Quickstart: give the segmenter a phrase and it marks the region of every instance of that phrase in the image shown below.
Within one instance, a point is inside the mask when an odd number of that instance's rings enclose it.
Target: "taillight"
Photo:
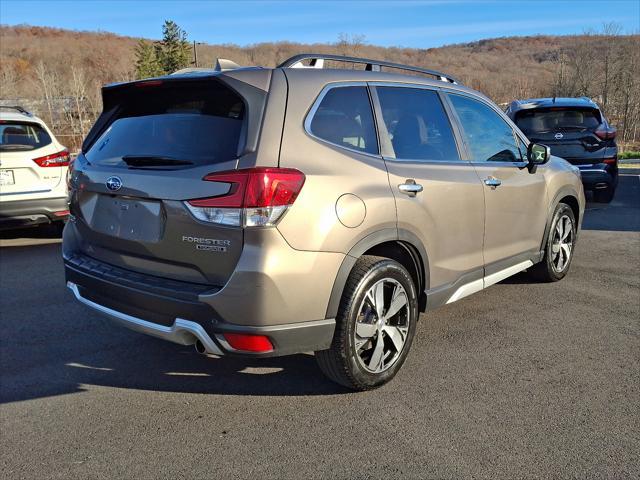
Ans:
[[[613,165],[617,163],[617,157],[613,157],[609,158],[605,158],[603,159],[603,163],[611,165]]]
[[[601,127],[594,132],[596,136],[602,140],[610,140],[615,138],[617,132],[615,128],[611,128]]]
[[[70,157],[68,150],[65,149],[59,152],[52,154],[32,159],[33,161],[41,167],[63,167],[69,165]]]
[[[225,225],[250,227],[269,226],[275,225],[285,212],[289,206],[293,204],[301,190],[305,180],[304,174],[298,170],[285,168],[256,167],[248,169],[208,174],[203,179],[207,181],[230,183],[230,187],[227,193],[221,196],[190,200],[184,203],[197,220]]]

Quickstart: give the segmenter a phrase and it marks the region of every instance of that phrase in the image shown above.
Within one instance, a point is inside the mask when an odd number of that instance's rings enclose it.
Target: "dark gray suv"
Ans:
[[[560,157],[577,166],[580,170],[585,190],[593,191],[595,201],[608,203],[613,199],[618,181],[618,152],[615,140],[616,129],[611,127],[597,104],[587,97],[573,98],[554,98],[515,100],[508,107],[506,112],[526,136],[534,143],[542,143],[549,146],[553,155]]]

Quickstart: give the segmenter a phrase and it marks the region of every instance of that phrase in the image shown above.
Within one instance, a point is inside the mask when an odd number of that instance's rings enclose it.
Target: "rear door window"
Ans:
[[[589,108],[571,108],[554,107],[547,109],[523,110],[516,115],[516,123],[525,135],[563,131],[574,131],[576,132],[596,130],[602,122],[600,113],[597,109]]]
[[[398,87],[376,87],[383,117],[397,159],[404,160],[449,161],[459,161],[460,159],[451,125],[447,115],[436,91],[425,89]]]
[[[500,162],[523,162],[523,155],[520,149],[520,143],[511,127],[494,109],[482,102],[463,95],[449,94],[450,99],[460,121],[473,162],[495,161]]]
[[[217,82],[194,84],[185,82],[180,84],[138,89],[123,95],[119,105],[119,111],[103,133],[91,146],[85,154],[88,161],[93,164],[115,166],[128,166],[126,159],[164,159],[169,166],[173,162],[186,165],[210,165],[236,159],[246,109],[242,99],[234,92]]]
[[[36,123],[0,121],[0,151],[23,151],[39,149],[52,143],[52,139],[45,129],[40,125]]]
[[[341,147],[347,148],[370,154],[378,154],[378,149],[375,126],[368,92],[366,86],[346,86],[332,88],[326,92],[312,117],[309,128],[311,134],[321,139]]]

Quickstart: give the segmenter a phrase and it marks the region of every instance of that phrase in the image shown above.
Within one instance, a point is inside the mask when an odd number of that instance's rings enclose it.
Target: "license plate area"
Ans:
[[[97,194],[85,199],[80,206],[84,217],[94,231],[100,233],[121,239],[153,243],[158,242],[162,237],[166,218],[161,202],[150,200],[144,200],[131,197],[115,196]]]
[[[0,170],[0,186],[14,185],[15,183],[14,173],[13,170]]]

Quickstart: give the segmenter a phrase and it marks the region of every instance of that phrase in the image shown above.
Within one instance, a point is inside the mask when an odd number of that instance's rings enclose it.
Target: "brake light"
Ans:
[[[134,83],[133,85],[137,88],[141,88],[159,86],[163,84],[163,80],[146,80],[148,81],[143,81]]]
[[[59,152],[52,154],[32,159],[33,161],[41,167],[63,167],[69,165],[70,157],[68,150],[65,149]]]
[[[612,158],[607,158],[603,159],[603,163],[611,165],[613,165],[617,163],[617,157],[610,157]]]
[[[615,138],[616,136],[616,129],[612,128],[600,127],[594,132],[596,136],[602,140],[610,140]]]
[[[262,353],[273,351],[273,345],[268,337],[261,335],[242,334],[230,333],[224,333],[223,335],[225,339],[233,349],[243,351]]]
[[[287,210],[295,201],[301,190],[305,180],[304,174],[298,170],[285,168],[256,167],[252,168],[226,172],[214,173],[204,176],[203,180],[217,182],[229,183],[230,187],[227,193],[221,196],[190,200],[185,203],[190,212],[199,220],[223,225],[253,227],[275,225]]]

